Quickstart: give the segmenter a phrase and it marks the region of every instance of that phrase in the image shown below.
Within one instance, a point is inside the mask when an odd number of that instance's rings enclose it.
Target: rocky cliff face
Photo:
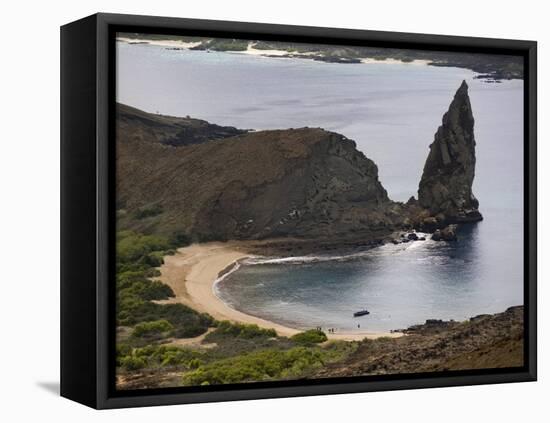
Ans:
[[[419,205],[427,210],[440,221],[447,223],[469,222],[481,220],[482,217],[478,210],[479,204],[472,191],[476,163],[474,129],[474,121],[466,82],[463,81],[443,119],[442,125],[438,128],[427,159],[419,186],[418,195]]]
[[[340,238],[368,236],[374,232],[388,234],[401,218],[398,205],[390,201],[378,178],[377,166],[356,149],[355,143],[341,135],[316,128],[310,128],[249,132],[191,143],[167,143],[165,139],[185,126],[192,140],[200,138],[193,131],[220,133],[219,127],[190,125],[189,120],[147,114],[121,105],[118,110],[117,155],[117,188],[120,226],[147,232],[182,233],[196,240],[221,239],[254,239],[274,237]],[[144,129],[141,122],[146,118],[148,122]]]

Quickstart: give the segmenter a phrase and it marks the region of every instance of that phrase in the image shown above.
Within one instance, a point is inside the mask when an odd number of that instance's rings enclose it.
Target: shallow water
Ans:
[[[167,50],[158,46],[118,44],[117,100],[150,112],[202,118],[218,124],[257,129],[318,126],[341,133],[357,142],[357,147],[378,164],[381,181],[392,199],[404,201],[416,192],[429,145],[445,111],[462,80],[467,79],[476,124],[477,162],[474,190],[485,220],[477,225],[462,228],[458,243],[416,242],[397,246],[389,245],[368,252],[354,259],[303,263],[277,263],[246,265],[223,280],[217,287],[220,296],[234,307],[245,312],[297,327],[334,327],[347,330],[383,330],[400,328],[432,318],[463,319],[478,314],[502,311],[509,306],[523,303],[523,212],[522,208],[523,154],[523,81],[514,81],[492,84],[473,79],[474,73],[469,70],[406,64],[376,64],[346,65],[317,62],[301,59],[275,59],[228,53]],[[369,316],[353,319],[351,313],[366,306],[371,312]]]

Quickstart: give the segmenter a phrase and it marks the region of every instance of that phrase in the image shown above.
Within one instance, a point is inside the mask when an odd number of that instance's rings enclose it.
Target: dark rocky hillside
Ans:
[[[355,143],[341,135],[316,128],[307,128],[252,132],[221,138],[221,127],[194,120],[150,115],[119,104],[117,141],[117,183],[120,223],[124,226],[148,232],[172,233],[179,232],[199,240],[235,238],[239,239],[293,236],[305,237],[342,236],[379,230],[387,232],[401,219],[398,205],[391,202],[378,179],[378,170],[375,164],[356,149]],[[194,143],[168,143],[183,126]],[[204,134],[210,131],[215,137],[209,141]]]
[[[402,228],[416,228],[432,231],[458,221],[478,220],[477,203],[471,191],[475,165],[473,119],[465,81],[457,93],[437,132],[428,157],[419,191],[419,202],[413,198],[406,204],[391,201],[378,179],[377,165],[356,148],[356,143],[342,135],[317,128],[307,128],[263,131],[245,131],[211,124],[202,120],[150,114],[121,104],[117,105],[117,210],[119,227],[146,233],[157,233],[195,241],[234,239],[307,239],[321,242],[377,241]]]
[[[181,146],[194,144],[233,136],[247,132],[233,127],[225,127],[209,123],[203,120],[188,118],[181,118],[148,113],[126,105],[117,104],[117,128],[120,133],[127,132],[131,133],[134,139],[141,139],[145,141],[175,146]]]

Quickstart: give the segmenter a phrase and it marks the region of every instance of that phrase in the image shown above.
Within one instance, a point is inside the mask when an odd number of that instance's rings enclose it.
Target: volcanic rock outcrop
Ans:
[[[423,170],[423,174],[419,185],[418,196],[419,205],[429,211],[431,216],[436,217],[439,222],[449,223],[472,222],[481,220],[482,216],[478,210],[479,204],[472,191],[472,186],[475,174],[476,157],[475,152],[474,121],[466,82],[463,81],[443,119],[442,125],[438,128]]]

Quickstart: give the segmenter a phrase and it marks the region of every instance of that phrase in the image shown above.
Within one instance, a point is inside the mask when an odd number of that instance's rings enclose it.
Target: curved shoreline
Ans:
[[[250,256],[246,251],[246,244],[234,242],[216,243],[195,244],[178,249],[175,255],[164,257],[164,263],[160,268],[161,275],[158,279],[171,287],[176,295],[166,302],[180,302],[198,311],[207,313],[218,320],[229,320],[242,323],[255,324],[263,328],[274,328],[280,336],[292,336],[301,330],[289,327],[241,312],[231,307],[218,297],[215,292],[215,285],[220,279],[220,274],[239,261]],[[342,340],[361,340],[365,338],[392,337],[400,337],[402,333],[378,332],[356,332],[327,334],[329,339]]]

